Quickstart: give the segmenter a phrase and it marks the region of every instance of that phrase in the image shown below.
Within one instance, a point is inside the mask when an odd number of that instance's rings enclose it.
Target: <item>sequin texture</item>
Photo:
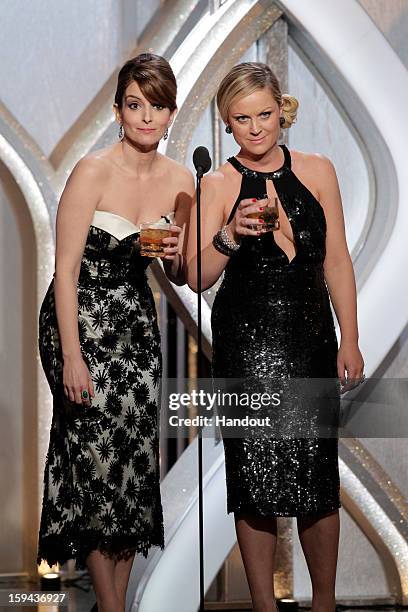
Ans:
[[[228,160],[242,176],[241,190],[228,221],[232,219],[240,200],[246,198],[262,198],[267,192],[266,180],[272,180],[280,202],[292,229],[296,254],[290,261],[286,253],[276,244],[273,231],[257,237],[243,237],[240,250],[228,261],[222,283],[216,295],[212,310],[213,354],[212,373],[214,378],[239,378],[272,376],[277,379],[302,378],[337,379],[337,340],[323,268],[325,256],[326,222],[323,208],[292,171],[290,151],[281,144],[285,157],[284,165],[277,171],[266,173],[248,169],[233,157]],[[338,441],[336,437],[318,438],[267,439],[260,437],[224,438],[228,512],[243,512],[261,516],[299,516],[329,512],[341,507],[338,459]]]

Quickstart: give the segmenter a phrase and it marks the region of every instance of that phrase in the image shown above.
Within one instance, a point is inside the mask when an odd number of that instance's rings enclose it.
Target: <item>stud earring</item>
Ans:
[[[285,120],[284,116],[281,116],[280,119],[280,126],[283,127],[283,124],[284,126],[286,120]]]
[[[121,123],[120,126],[118,136],[119,140],[122,140],[124,136],[124,133],[123,126]]]
[[[231,134],[232,132],[231,126],[230,125],[226,125],[225,130],[225,131],[227,134]]]

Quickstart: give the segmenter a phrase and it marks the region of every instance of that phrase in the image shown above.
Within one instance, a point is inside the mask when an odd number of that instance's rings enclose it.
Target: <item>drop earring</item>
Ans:
[[[284,116],[281,116],[280,119],[280,126],[283,127],[283,124],[284,126],[286,120],[285,120]]]
[[[121,123],[120,126],[118,136],[119,140],[122,140],[124,136],[124,133],[123,126]]]
[[[167,140],[168,136],[168,128],[166,128],[166,132],[165,130],[163,137],[163,140]]]
[[[225,130],[225,131],[227,134],[231,134],[232,132],[231,126],[230,125],[226,125]]]

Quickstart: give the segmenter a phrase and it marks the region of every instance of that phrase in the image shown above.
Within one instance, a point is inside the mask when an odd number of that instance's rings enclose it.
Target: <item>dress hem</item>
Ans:
[[[135,554],[141,554],[146,558],[151,547],[158,547],[164,550],[164,539],[162,534],[158,534],[157,538],[146,541],[140,541],[140,536],[116,534],[108,535],[95,532],[86,532],[86,534],[80,533],[75,537],[59,534],[51,534],[42,538],[38,548],[37,557],[37,566],[44,560],[50,567],[58,562],[61,566],[69,560],[74,559],[78,570],[87,569],[86,559],[91,552],[97,550],[106,558],[117,561],[128,560]]]
[[[238,515],[240,514],[250,516],[256,518],[276,518],[280,517],[285,518],[293,518],[304,517],[327,514],[343,507],[343,506],[339,501],[339,504],[326,508],[307,512],[287,513],[278,512],[272,513],[263,513],[252,508],[245,507],[233,508],[229,507],[227,510],[227,514],[233,513]]]

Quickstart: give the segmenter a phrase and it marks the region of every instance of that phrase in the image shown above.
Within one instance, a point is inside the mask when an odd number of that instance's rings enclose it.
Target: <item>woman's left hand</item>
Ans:
[[[359,384],[364,380],[364,361],[356,341],[349,342],[345,341],[341,341],[337,357],[337,366],[338,376],[342,385],[341,394],[353,388]]]
[[[165,256],[162,258],[174,260],[177,255],[179,247],[179,240],[182,230],[179,226],[175,225],[171,225],[169,228],[172,234],[177,234],[162,239],[163,245],[169,245],[164,248]]]

